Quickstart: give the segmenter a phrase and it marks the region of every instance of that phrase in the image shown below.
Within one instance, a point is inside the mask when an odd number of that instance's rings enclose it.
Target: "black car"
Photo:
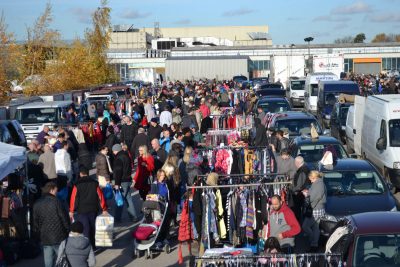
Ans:
[[[258,89],[257,88],[261,87],[261,86],[269,83],[269,78],[267,77],[256,77],[258,78],[254,78],[251,80],[253,88],[254,88]]]
[[[277,97],[264,97],[260,99],[259,99],[256,106],[258,107],[262,107],[265,113],[274,113],[290,111],[291,107],[289,103],[286,99],[287,98]]]
[[[338,140],[332,137],[326,136],[321,136],[316,139],[311,139],[310,137],[300,136],[294,139],[289,146],[289,150],[291,154],[294,158],[298,156],[302,156],[305,162],[310,169],[317,169],[319,161],[321,160],[326,150],[335,151],[337,159],[344,159],[349,157],[344,148]]]
[[[23,130],[21,126],[17,120],[0,120],[0,142],[1,142],[18,146],[21,146],[26,147],[27,145],[27,141]]]
[[[283,90],[279,88],[270,88],[268,89],[260,89],[256,90],[256,95],[259,97],[263,97],[267,96],[272,97],[272,96],[279,97],[284,97],[286,96],[286,92]]]
[[[349,108],[352,104],[350,103],[339,103],[339,102],[334,105],[332,112],[330,116],[331,136],[332,136],[339,140],[344,144],[345,144],[346,134],[345,129],[346,131],[346,123],[347,115]]]
[[[284,88],[282,84],[280,83],[267,83],[269,84],[264,84],[260,86],[259,90],[270,89],[280,89],[284,90]]]
[[[323,180],[326,186],[327,192],[327,202],[325,207],[326,215],[321,219],[320,226],[321,234],[325,236],[330,235],[336,224],[339,220],[346,216],[358,213],[377,211],[397,211],[395,200],[390,192],[391,185],[387,184],[377,170],[368,161],[353,159],[343,159],[338,161],[333,166],[327,167],[322,167],[323,176]]]
[[[311,113],[295,111],[290,111],[277,114],[272,118],[270,123],[269,123],[268,127],[277,130],[281,130],[288,133],[290,138],[294,138],[298,136],[305,135],[310,135],[311,131],[311,123],[315,126],[317,131],[319,135],[323,135],[324,133],[319,123],[315,117]]]

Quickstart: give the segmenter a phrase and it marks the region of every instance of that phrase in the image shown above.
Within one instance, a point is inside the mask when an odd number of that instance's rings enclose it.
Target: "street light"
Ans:
[[[310,42],[311,42],[315,39],[312,37],[308,37],[303,40],[308,43],[308,56],[307,67],[310,71],[310,64],[311,66],[310,61]]]

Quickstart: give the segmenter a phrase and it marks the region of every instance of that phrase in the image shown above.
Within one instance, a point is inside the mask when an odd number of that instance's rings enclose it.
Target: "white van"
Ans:
[[[317,112],[318,85],[319,81],[332,81],[339,80],[338,76],[330,72],[315,72],[317,73],[312,73],[308,75],[307,75],[305,84],[304,103],[305,110],[314,114],[314,116]]]
[[[346,121],[345,131],[345,135],[346,149],[348,153],[353,153],[355,152],[354,147],[354,138],[356,130],[355,127],[356,127],[354,123],[355,119],[355,112],[354,105],[351,105],[348,110]]]
[[[29,143],[36,138],[37,134],[41,132],[45,126],[53,127],[54,125],[58,125],[64,123],[64,115],[67,111],[67,108],[74,103],[71,101],[52,101],[48,102],[36,102],[23,105],[17,108],[16,118],[21,125],[26,136],[27,142]]]
[[[288,98],[290,99],[290,103],[293,107],[296,106],[303,106],[304,104],[304,98],[305,78],[292,78],[289,80],[288,89],[288,94],[289,92]]]
[[[354,146],[357,153],[359,151],[360,155],[372,162],[375,166],[381,170],[386,179],[392,183],[398,189],[400,189],[400,95],[374,95],[366,98],[358,96],[355,99],[355,126]]]

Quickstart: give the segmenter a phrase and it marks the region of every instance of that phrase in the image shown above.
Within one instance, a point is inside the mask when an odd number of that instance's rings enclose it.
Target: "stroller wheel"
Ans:
[[[171,250],[169,244],[166,244],[164,248],[165,252],[168,254],[172,251],[169,250]]]

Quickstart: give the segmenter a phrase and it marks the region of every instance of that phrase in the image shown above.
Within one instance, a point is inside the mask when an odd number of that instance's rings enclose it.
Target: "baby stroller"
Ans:
[[[142,210],[144,215],[143,218],[138,227],[133,233],[132,235],[134,239],[134,252],[133,256],[137,258],[141,257],[140,252],[145,251],[146,259],[153,258],[152,248],[156,241],[165,222],[166,215],[168,208],[168,203],[165,199],[158,195],[147,195],[147,199],[143,202],[143,206]],[[164,251],[169,254],[170,252],[170,247],[168,243],[164,247]]]

